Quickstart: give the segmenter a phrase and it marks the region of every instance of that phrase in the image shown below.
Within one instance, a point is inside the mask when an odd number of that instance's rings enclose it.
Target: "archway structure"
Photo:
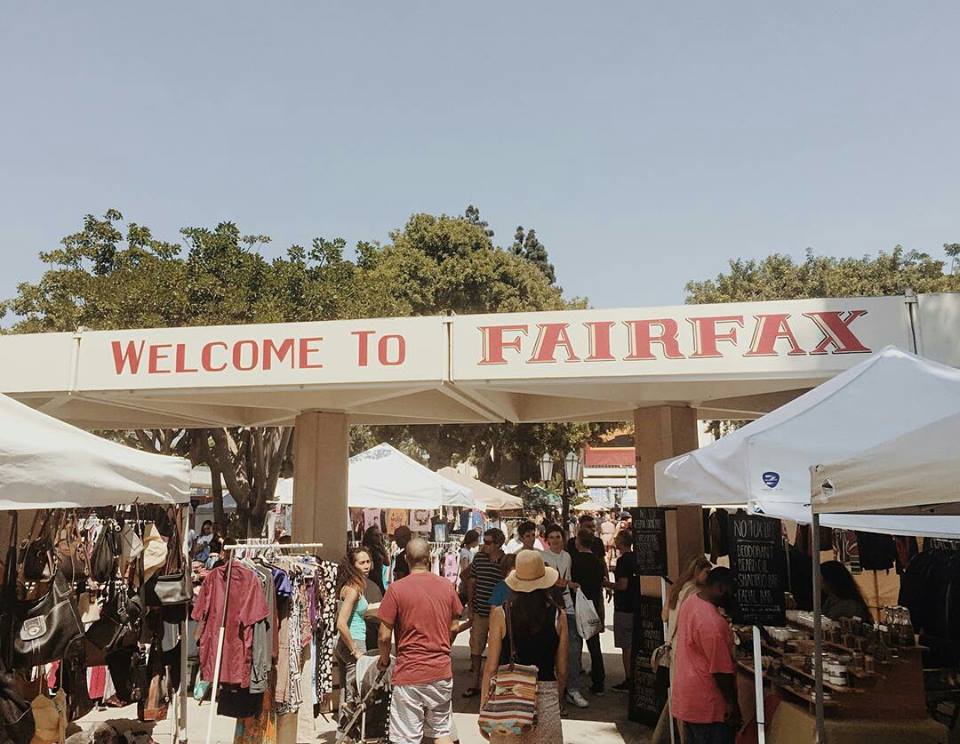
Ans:
[[[697,447],[697,418],[750,418],[762,415],[852,365],[870,353],[891,344],[960,367],[956,330],[960,327],[960,294],[905,297],[830,299],[514,314],[353,320],[263,325],[196,327],[0,336],[0,391],[78,426],[91,429],[213,426],[296,425],[295,527],[300,537],[324,540],[331,555],[342,553],[346,509],[347,431],[351,423],[387,424],[635,420],[637,425],[638,499],[653,505],[652,468],[656,461]],[[671,568],[698,545],[699,515],[674,514]]]

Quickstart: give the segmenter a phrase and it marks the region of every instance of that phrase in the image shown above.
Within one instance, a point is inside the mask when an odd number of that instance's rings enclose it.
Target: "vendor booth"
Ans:
[[[471,490],[478,509],[485,511],[491,510],[496,511],[517,511],[523,509],[523,499],[506,492],[477,479],[464,474],[451,467],[446,467],[438,471],[439,475],[466,488]]]
[[[747,506],[743,519],[784,518],[811,525],[809,555],[820,556],[821,526],[858,533],[948,537],[960,536],[958,517],[931,515],[933,499],[925,484],[929,470],[935,496],[949,491],[956,498],[957,456],[947,443],[960,411],[960,372],[889,347],[867,361],[711,445],[656,465],[656,496],[660,505],[742,503]],[[770,621],[755,654],[739,658],[747,688],[762,655],[765,682],[776,707],[765,719],[762,704],[749,710],[771,741],[811,741],[816,727],[821,741],[942,741],[945,731],[928,718],[924,687],[922,649],[916,642],[909,615],[902,607],[884,607],[868,618],[827,620],[821,617],[819,570],[813,570],[812,611],[788,611],[781,622]],[[843,463],[814,467],[815,496],[811,510],[811,465],[840,459]],[[735,565],[737,546],[732,547],[731,560]]]
[[[155,721],[166,719],[168,703],[174,702],[175,736],[186,739],[186,684],[179,684],[180,696],[170,700],[173,678],[186,674],[185,619],[190,596],[185,505],[190,498],[190,466],[187,460],[134,450],[80,430],[0,395],[0,509],[11,511],[11,529],[4,561],[2,641],[3,664],[15,672],[9,687],[31,702],[33,711],[49,706],[60,727],[91,709],[91,699],[111,697],[122,704],[137,703],[140,720]],[[29,510],[36,512],[28,530],[18,515]],[[167,676],[171,664],[180,668]]]
[[[383,443],[350,458],[348,477],[348,492],[349,520],[347,528],[357,540],[365,529],[375,524],[387,534],[392,534],[398,526],[403,525],[418,533],[427,533],[446,541],[447,529],[435,529],[436,516],[446,509],[473,509],[476,505],[474,489],[471,485],[432,471],[390,445]],[[275,503],[285,512],[283,516],[289,532],[290,508],[294,501],[294,478],[278,480]],[[493,488],[480,483],[492,492],[502,493]]]

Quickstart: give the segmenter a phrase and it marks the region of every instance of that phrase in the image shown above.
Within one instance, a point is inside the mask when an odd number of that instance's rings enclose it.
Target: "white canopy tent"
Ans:
[[[960,500],[956,480],[957,419],[960,414],[960,375],[960,371],[890,347],[758,420],[702,449],[658,463],[655,469],[656,497],[659,504],[707,504],[746,502],[752,512],[811,523],[813,562],[819,562],[819,525],[888,533],[954,537],[960,534],[960,517],[916,514],[881,514],[861,512],[931,504],[933,490],[951,489],[949,501]],[[819,571],[813,568],[816,722],[819,741],[826,741],[823,706],[822,632]],[[906,494],[897,489],[912,480],[923,482],[910,484]],[[832,465],[815,465],[828,460],[841,460]],[[929,480],[924,467],[934,469]]]
[[[179,505],[190,503],[191,469],[189,460],[140,451],[102,438],[53,418],[0,394],[0,418],[4,425],[0,431],[0,510],[79,509],[125,505],[133,503]],[[185,742],[187,726],[187,686],[182,684],[175,705],[175,737]],[[188,510],[184,509],[182,515],[183,542],[181,547],[185,561],[189,562],[187,540]],[[181,668],[187,669],[187,643],[181,643]],[[181,637],[186,637],[187,625],[185,620],[179,623]]]
[[[843,460],[815,466],[811,469],[812,510],[822,513],[821,522],[836,518],[832,513],[892,510],[920,509],[929,513],[940,512],[942,506],[948,509],[960,500],[960,414],[952,414]]]
[[[435,473],[388,444],[383,443],[351,458],[349,464],[348,487],[348,506],[353,507],[392,509],[437,509],[447,506],[475,508],[473,489]],[[282,504],[293,504],[293,479],[283,479],[278,482],[275,499]]]
[[[810,523],[810,467],[815,463],[849,457],[951,414],[960,414],[960,370],[934,363],[890,346],[865,361],[750,424],[701,449],[656,464],[655,472],[656,498],[659,505],[713,505],[745,503],[752,512]],[[935,520],[919,515],[832,514],[821,517],[823,526],[888,533],[939,536],[960,534],[960,517],[939,517]]]
[[[190,465],[187,460],[140,451],[102,438],[50,417],[0,394],[0,415],[4,424],[0,433],[0,510],[51,509],[73,509],[141,503],[180,504],[188,502],[190,497]]]
[[[459,484],[471,490],[477,507],[483,510],[517,510],[523,508],[523,499],[496,488],[475,478],[462,473],[451,467],[445,467],[436,472],[442,477]]]

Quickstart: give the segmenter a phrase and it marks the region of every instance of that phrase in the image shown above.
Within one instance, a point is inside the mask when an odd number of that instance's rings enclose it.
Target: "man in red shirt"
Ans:
[[[390,744],[420,744],[424,737],[433,738],[437,744],[451,744],[453,674],[450,654],[452,639],[459,627],[459,620],[463,607],[451,582],[430,572],[430,551],[428,543],[419,537],[408,542],[405,553],[411,574],[389,586],[378,611],[381,624],[379,634],[380,668],[385,669],[390,664],[391,638],[396,637],[397,656],[392,678],[392,691],[389,733]]]
[[[741,720],[737,700],[732,631],[726,619],[719,610],[734,592],[733,577],[729,569],[718,566],[709,572],[704,590],[692,595],[682,604],[677,621],[674,673],[671,694],[671,711],[673,716],[683,722],[686,744],[733,744]]]

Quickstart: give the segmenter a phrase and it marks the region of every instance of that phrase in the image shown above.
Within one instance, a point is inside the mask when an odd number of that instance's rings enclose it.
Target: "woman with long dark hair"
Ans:
[[[390,560],[379,525],[373,524],[365,530],[361,545],[366,548],[373,564],[370,570],[370,578],[384,594],[389,583],[387,576]]]
[[[505,579],[513,594],[505,606],[491,608],[487,659],[484,669],[481,691],[481,710],[488,697],[491,677],[496,673],[498,666],[513,661],[522,665],[537,666],[537,723],[531,730],[519,736],[492,734],[489,740],[491,744],[552,744],[563,741],[559,702],[559,694],[566,686],[568,647],[566,616],[553,599],[552,590],[559,577],[557,570],[545,565],[539,551],[524,550],[516,554],[516,566]],[[511,635],[517,657],[511,659]]]
[[[680,607],[689,596],[696,593],[704,587],[712,565],[705,555],[698,555],[691,559],[671,587],[665,604],[662,610],[662,618],[667,624],[666,642],[664,646],[664,653],[659,655],[661,667],[667,667],[671,683],[673,678],[674,643],[677,632],[677,623]],[[670,734],[670,721],[669,706],[664,705],[661,714],[651,740],[653,744],[659,744],[671,741]]]
[[[356,676],[356,661],[366,652],[366,614],[376,607],[369,604],[364,595],[366,581],[371,569],[371,555],[366,547],[349,548],[346,556],[339,566],[337,581],[337,592],[340,602],[336,625],[339,635],[335,653],[339,662],[339,675],[341,694],[339,721],[342,726],[354,710],[357,697]]]
[[[822,563],[820,567],[822,580],[822,587],[824,598],[821,609],[823,615],[833,620],[838,620],[842,617],[856,617],[866,622],[873,622],[870,611],[854,578],[844,564],[839,561],[834,560]]]

